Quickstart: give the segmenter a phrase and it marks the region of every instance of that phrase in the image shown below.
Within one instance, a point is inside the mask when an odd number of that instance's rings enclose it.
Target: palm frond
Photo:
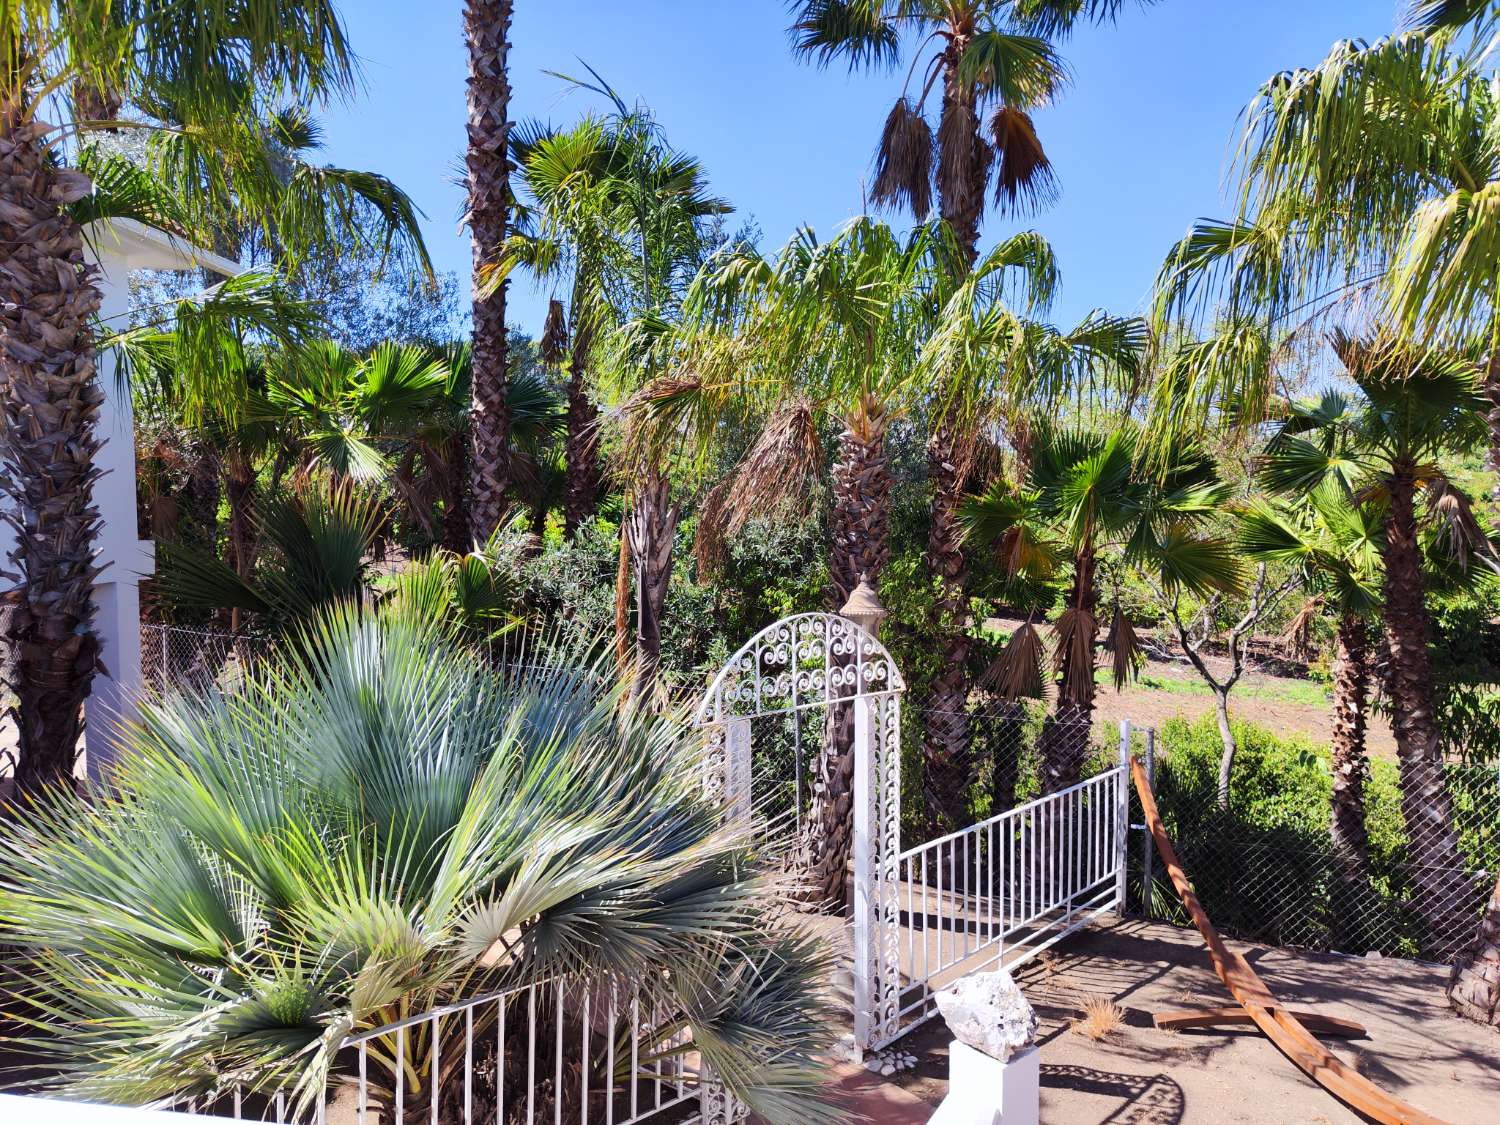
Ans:
[[[903,96],[895,102],[887,118],[877,150],[871,196],[877,206],[908,209],[918,221],[925,220],[932,207],[934,140],[931,128],[920,110]]]

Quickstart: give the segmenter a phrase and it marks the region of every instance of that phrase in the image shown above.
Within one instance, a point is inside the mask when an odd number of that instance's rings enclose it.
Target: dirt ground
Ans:
[[[1041,1020],[1042,1121],[1070,1125],[1289,1125],[1302,1122],[1335,1125],[1361,1120],[1310,1080],[1254,1030],[1165,1032],[1152,1026],[1153,1011],[1232,1003],[1215,976],[1195,932],[1129,920],[1089,930],[1058,945],[1054,955],[1027,964],[1018,975]],[[1246,957],[1286,1004],[1359,1021],[1368,1031],[1367,1039],[1324,1042],[1379,1086],[1422,1109],[1457,1125],[1500,1122],[1500,1033],[1452,1016],[1443,1000],[1445,969],[1390,959],[1365,960],[1229,943]],[[948,1032],[936,1020],[904,1041],[920,1059],[919,1067],[898,1079],[905,1089],[935,1107],[946,1093]],[[1088,997],[1108,997],[1124,1011],[1121,1026],[1097,1042],[1071,1029]]]

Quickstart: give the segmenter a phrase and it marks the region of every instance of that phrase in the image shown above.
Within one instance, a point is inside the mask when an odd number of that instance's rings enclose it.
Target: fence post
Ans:
[[[852,975],[855,1043],[862,1051],[870,1046],[874,996],[873,965],[872,917],[874,906],[872,832],[879,830],[875,806],[877,785],[871,702],[867,696],[858,696],[853,700],[854,724],[852,753],[854,758],[853,801],[853,842],[854,878]]]
[[[1154,841],[1150,831],[1143,826],[1142,849],[1143,877],[1142,906],[1144,916],[1148,921],[1154,917]],[[1145,768],[1148,780],[1154,789],[1155,771],[1156,728],[1148,728],[1146,735],[1146,745]]]
[[[1131,752],[1131,724],[1127,718],[1120,721],[1120,731],[1118,792],[1116,810],[1115,860],[1117,868],[1115,897],[1117,913],[1123,914],[1125,909],[1127,885],[1127,851],[1129,796],[1129,767]]]

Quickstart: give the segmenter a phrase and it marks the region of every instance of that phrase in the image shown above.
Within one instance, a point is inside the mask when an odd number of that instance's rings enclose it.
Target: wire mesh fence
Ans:
[[[1472,942],[1484,907],[1500,873],[1500,767],[1449,763],[1434,771],[1442,792],[1430,788],[1415,801],[1404,803],[1401,773],[1394,761],[1375,760],[1364,793],[1363,820],[1369,843],[1357,852],[1335,848],[1330,828],[1332,788],[1326,760],[1310,753],[1292,760],[1259,759],[1243,748],[1235,766],[1236,795],[1226,810],[1219,802],[1216,756],[1170,748],[1147,729],[1133,732],[1133,752],[1151,759],[1155,791],[1169,833],[1210,917],[1226,936],[1281,946],[1448,962]],[[971,806],[985,817],[1040,795],[1050,766],[1075,780],[1095,775],[1115,762],[1119,732],[1106,723],[1091,723],[1086,736],[1042,701],[1011,702],[978,695],[966,713]],[[1153,920],[1190,924],[1141,826],[1140,806],[1132,794],[1128,909]],[[926,799],[919,784],[906,785],[908,841],[925,840]],[[908,777],[921,776],[920,751],[913,750]],[[923,724],[933,712],[913,708],[914,721]],[[916,730],[907,744],[920,747],[923,730]]]
[[[1439,815],[1445,803],[1436,791],[1403,803],[1394,764],[1381,762],[1384,783],[1367,789],[1363,814],[1369,844],[1361,849],[1333,845],[1328,788],[1315,769],[1282,775],[1283,788],[1266,799],[1222,806],[1216,784],[1197,763],[1156,751],[1151,760],[1154,787],[1165,824],[1206,911],[1224,935],[1267,944],[1364,955],[1373,953],[1446,964],[1471,943],[1500,868],[1500,772],[1495,767],[1449,764],[1436,773],[1453,807],[1451,818]],[[1189,921],[1140,828],[1131,848],[1131,906],[1147,918],[1187,925]],[[1321,818],[1308,815],[1322,802]],[[1131,823],[1142,819],[1136,803]]]
[[[265,654],[271,645],[269,639],[248,634],[234,634],[210,629],[144,622],[141,627],[141,654],[143,685],[149,691],[199,690],[212,687],[228,687],[239,680],[255,661]]]

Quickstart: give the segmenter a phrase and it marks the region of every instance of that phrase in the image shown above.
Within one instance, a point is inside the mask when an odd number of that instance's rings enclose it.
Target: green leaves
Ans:
[[[702,802],[697,737],[675,718],[636,712],[609,676],[607,658],[550,658],[529,651],[512,671],[487,667],[421,615],[393,605],[378,618],[341,608],[307,624],[298,641],[233,692],[150,702],[124,754],[112,789],[80,798],[57,792],[31,816],[0,825],[0,921],[14,997],[36,1016],[22,1037],[49,1061],[52,1091],[134,1103],[223,1089],[226,1082],[319,1097],[344,1035],[445,1003],[555,976],[638,985],[693,1027],[696,1045],[733,1089],[782,1121],[818,1118],[812,1057],[828,1043],[820,991],[828,967],[822,949],[761,914],[772,891],[751,868],[749,839]],[[430,1042],[415,1031],[405,1044],[408,1092],[430,1080]],[[391,1084],[394,1042],[370,1050],[370,1082]],[[455,1023],[460,1042],[442,1042],[443,1058],[462,1057],[462,1020]]]
[[[814,57],[821,67],[840,57],[847,58],[851,70],[894,64],[899,52],[899,34],[896,22],[887,11],[887,0],[802,0],[794,6],[795,21],[791,29],[795,51]]]

